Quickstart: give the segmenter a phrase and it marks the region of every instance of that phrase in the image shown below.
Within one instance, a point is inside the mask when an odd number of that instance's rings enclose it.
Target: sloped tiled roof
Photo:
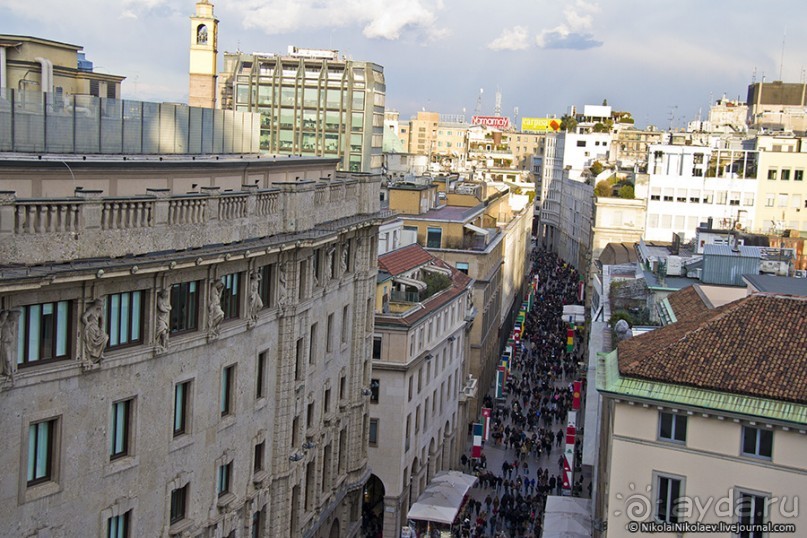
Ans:
[[[807,298],[800,297],[757,294],[690,317],[634,338],[618,343],[618,368],[622,376],[784,401],[807,403]]]
[[[417,244],[413,244],[385,254],[378,257],[378,265],[379,269],[387,272],[391,275],[396,276],[427,263],[434,257]]]
[[[431,263],[435,266],[445,268],[451,270],[451,275],[452,285],[449,287],[426,299],[422,303],[422,308],[414,309],[405,316],[389,316],[382,314],[376,314],[376,325],[399,326],[405,327],[413,325],[425,317],[430,315],[465,291],[469,286],[473,279],[444,261],[429,255]]]
[[[678,291],[674,292],[667,296],[667,300],[672,308],[676,318],[681,320],[695,316],[702,315],[710,309],[704,302],[695,285],[693,285]]]

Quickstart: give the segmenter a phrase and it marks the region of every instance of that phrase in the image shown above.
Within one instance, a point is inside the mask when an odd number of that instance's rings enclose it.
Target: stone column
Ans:
[[[80,230],[86,230],[101,229],[101,223],[103,208],[103,204],[101,200],[103,192],[102,190],[87,190],[77,187],[75,190],[75,196],[80,199],[88,201],[87,203],[81,204],[80,209],[78,226]]]
[[[16,198],[16,191],[0,191],[0,235],[13,234],[15,230]]]
[[[153,224],[155,228],[163,227],[168,224],[169,212],[169,199],[171,195],[170,189],[165,188],[147,188],[146,193],[157,198],[154,205]]]

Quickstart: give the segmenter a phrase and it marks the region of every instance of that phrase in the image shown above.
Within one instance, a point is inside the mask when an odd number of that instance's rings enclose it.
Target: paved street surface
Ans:
[[[553,255],[539,251],[534,254],[533,272],[539,274],[539,286],[533,310],[528,314],[524,329],[527,338],[523,343],[522,350],[513,361],[506,400],[493,401],[494,387],[480,397],[493,407],[491,435],[483,448],[484,464],[478,460],[454,463],[462,471],[478,475],[480,482],[470,492],[470,499],[460,519],[463,523],[460,537],[541,537],[541,522],[547,495],[561,495],[562,455],[565,440],[566,418],[572,402],[571,382],[576,379],[577,362],[584,352],[577,337],[575,349],[570,355],[566,351],[566,325],[561,319],[562,305],[576,303],[577,273]],[[575,471],[575,495],[589,497],[590,478]],[[577,414],[578,434],[575,460],[579,463],[584,429],[583,404]],[[472,440],[468,437],[466,455],[470,456]]]

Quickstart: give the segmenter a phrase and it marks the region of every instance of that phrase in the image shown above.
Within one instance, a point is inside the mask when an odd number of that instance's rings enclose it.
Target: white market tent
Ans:
[[[592,523],[591,512],[588,499],[564,496],[548,496],[544,515],[542,536],[556,538],[589,538],[592,534]]]
[[[568,323],[571,322],[577,325],[582,325],[585,321],[585,307],[581,305],[563,305],[563,313],[562,317],[563,321]]]
[[[478,479],[474,476],[465,474],[458,471],[446,471],[437,474],[409,510],[407,519],[452,524],[461,508],[462,502],[467,492]]]

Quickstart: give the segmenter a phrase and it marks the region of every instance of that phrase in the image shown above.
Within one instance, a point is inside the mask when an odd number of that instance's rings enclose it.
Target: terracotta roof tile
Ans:
[[[807,403],[807,298],[801,297],[756,294],[702,313],[619,343],[618,348],[618,362],[620,373],[625,376],[777,400]]]
[[[682,320],[693,316],[697,316],[709,311],[709,308],[704,302],[700,294],[698,293],[695,285],[693,285],[672,293],[666,297],[677,319]]]
[[[400,274],[430,262],[434,257],[417,244],[413,244],[385,254],[378,257],[378,266],[380,270],[383,270],[394,276],[400,275]]]

